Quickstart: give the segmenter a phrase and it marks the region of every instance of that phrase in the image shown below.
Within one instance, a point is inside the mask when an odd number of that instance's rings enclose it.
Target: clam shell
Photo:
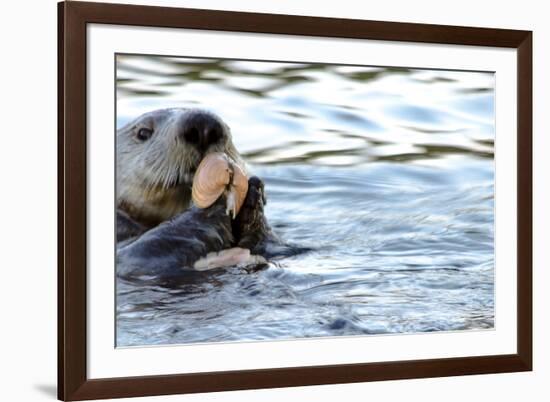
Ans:
[[[241,167],[235,163],[233,163],[233,180],[231,190],[234,195],[235,199],[235,204],[234,217],[240,210],[245,200],[248,190],[248,178]]]
[[[235,210],[233,210],[234,216],[240,209],[246,196],[248,189],[248,179],[244,173],[242,168],[226,155],[222,153],[211,153],[204,157],[198,167],[194,177],[192,189],[192,197],[194,204],[200,208],[209,208],[226,190],[228,198],[234,202]]]

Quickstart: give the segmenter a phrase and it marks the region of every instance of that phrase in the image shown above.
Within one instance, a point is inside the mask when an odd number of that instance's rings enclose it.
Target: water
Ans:
[[[276,261],[261,269],[233,267],[189,276],[171,287],[137,285],[119,280],[117,284],[117,346],[206,342],[263,340],[323,336],[356,335],[490,329],[494,327],[494,161],[494,75],[487,73],[436,71],[389,68],[127,56],[119,56],[117,74],[117,126],[144,112],[163,107],[202,107],[218,113],[232,128],[234,141],[253,171],[265,181],[268,200],[266,214],[273,227],[286,241],[314,249],[308,253]]]

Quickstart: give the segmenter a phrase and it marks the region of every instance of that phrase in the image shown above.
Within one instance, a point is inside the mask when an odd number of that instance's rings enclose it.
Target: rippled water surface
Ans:
[[[494,326],[494,215],[494,76],[490,73],[437,71],[390,68],[127,56],[119,56],[117,66],[117,123],[118,127],[144,112],[163,107],[200,107],[214,111],[231,126],[235,144],[255,174],[265,181],[268,200],[266,214],[273,227],[286,241],[312,248],[312,252],[272,262],[264,269],[236,267],[191,275],[172,287],[138,285],[117,281],[117,346],[296,338],[303,337],[487,329]]]

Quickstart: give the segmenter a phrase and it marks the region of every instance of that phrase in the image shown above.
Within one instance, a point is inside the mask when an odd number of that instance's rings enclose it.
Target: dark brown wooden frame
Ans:
[[[532,32],[525,31],[403,23],[279,15],[95,3],[64,2],[58,4],[58,332],[58,397],[62,400],[76,400],[294,386],[508,372],[532,370]],[[86,26],[91,23],[216,30],[384,40],[513,48],[517,50],[517,140],[518,174],[517,251],[518,255],[517,274],[518,319],[517,354],[391,362],[303,367],[120,378],[88,379],[86,371],[86,235]]]

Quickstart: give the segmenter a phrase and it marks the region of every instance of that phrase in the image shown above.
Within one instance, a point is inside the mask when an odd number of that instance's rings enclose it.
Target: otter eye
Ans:
[[[153,131],[154,130],[147,128],[140,128],[137,133],[137,138],[141,141],[145,141],[152,137]]]

